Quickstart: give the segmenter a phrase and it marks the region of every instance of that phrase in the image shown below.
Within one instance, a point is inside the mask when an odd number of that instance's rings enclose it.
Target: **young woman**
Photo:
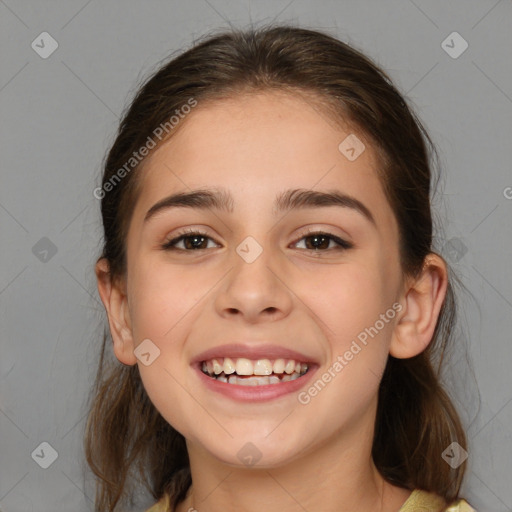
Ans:
[[[142,86],[126,114],[106,161],[102,184],[94,193],[101,201],[105,240],[96,268],[99,292],[106,309],[116,360],[107,366],[105,339],[85,439],[87,461],[98,478],[97,511],[116,511],[139,481],[146,484],[158,502],[150,511],[367,511],[384,512],[473,510],[459,495],[465,467],[466,439],[457,413],[440,383],[436,364],[449,341],[455,318],[455,305],[448,265],[432,248],[430,138],[385,73],[361,53],[327,34],[295,27],[275,26],[213,35],[167,63]]]

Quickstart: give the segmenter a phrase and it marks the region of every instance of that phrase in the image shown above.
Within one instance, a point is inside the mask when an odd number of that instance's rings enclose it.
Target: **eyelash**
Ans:
[[[208,234],[199,230],[188,229],[178,234],[178,236],[165,242],[161,247],[164,251],[177,251],[190,252],[203,251],[207,249],[191,249],[193,250],[177,248],[174,245],[187,238],[195,236],[201,236],[213,240]],[[295,243],[305,238],[311,237],[315,235],[328,238],[335,242],[338,246],[334,250],[345,250],[353,248],[353,244],[342,239],[330,233],[321,231],[309,230],[303,234]],[[304,249],[304,250],[318,253],[319,252],[327,252],[333,250],[333,247],[330,249]]]

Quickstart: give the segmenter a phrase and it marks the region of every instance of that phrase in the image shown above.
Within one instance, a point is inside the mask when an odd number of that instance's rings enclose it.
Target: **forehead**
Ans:
[[[379,222],[385,224],[393,221],[393,216],[382,189],[377,173],[379,163],[374,150],[363,134],[353,131],[348,124],[336,123],[317,102],[309,101],[305,97],[278,92],[239,95],[232,98],[199,103],[185,118],[176,133],[145,161],[142,171],[141,190],[133,217],[143,216],[152,205],[171,193],[187,192],[191,189],[212,187],[230,190],[234,200],[234,212],[271,207],[276,195],[290,188],[325,190],[337,189],[358,199],[366,204]],[[343,151],[346,145],[354,141],[354,135],[364,146],[355,147],[363,152],[354,160],[350,160]]]

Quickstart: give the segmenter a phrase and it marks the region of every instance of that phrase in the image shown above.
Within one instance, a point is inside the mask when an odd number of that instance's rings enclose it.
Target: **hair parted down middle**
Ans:
[[[105,160],[102,185],[106,183],[154,131],[192,98],[201,104],[238,95],[277,90],[299,95],[316,104],[335,120],[352,127],[371,141],[379,159],[379,179],[399,226],[401,267],[404,276],[417,276],[432,248],[433,225],[430,202],[432,175],[430,160],[435,154],[435,148],[421,123],[410,110],[388,76],[359,51],[327,34],[297,27],[273,25],[251,30],[235,30],[211,35],[163,66],[144,83],[122,118],[117,136]],[[184,437],[163,419],[146,394],[137,367],[120,364],[108,349],[109,334],[105,332],[95,384],[92,394],[84,444],[87,462],[97,478],[96,511],[112,511],[133,493],[134,484],[144,483],[156,499],[169,493],[173,507],[184,498],[191,483],[189,463]],[[447,293],[431,343],[423,353],[410,359],[396,359],[390,356],[380,384],[372,454],[376,467],[387,481],[409,489],[419,488],[437,493],[450,502],[458,496],[466,464],[455,469],[440,461],[440,454],[453,440],[466,447],[465,434],[455,408],[440,382],[439,369],[433,361],[440,361],[450,340],[456,315],[456,303],[450,276]],[[108,259],[111,280],[124,279],[126,272],[126,238],[132,212],[139,193],[144,160],[101,198],[101,210],[104,232],[104,243],[101,258]],[[186,124],[186,120],[169,133],[169,138]]]

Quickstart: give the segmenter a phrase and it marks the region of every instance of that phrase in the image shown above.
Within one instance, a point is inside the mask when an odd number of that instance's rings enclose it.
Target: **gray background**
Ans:
[[[84,470],[82,447],[86,399],[94,377],[104,311],[97,294],[93,268],[101,243],[99,204],[91,192],[98,185],[102,158],[112,141],[120,114],[141,79],[169,54],[189,45],[193,39],[214,28],[276,20],[326,30],[364,51],[386,69],[427,126],[440,152],[444,175],[436,206],[446,228],[436,236],[437,245],[469,290],[461,296],[462,318],[457,330],[459,343],[444,377],[459,406],[470,438],[468,475],[463,492],[480,512],[512,511],[512,440],[512,349],[511,224],[512,200],[511,145],[512,123],[512,2],[503,0],[367,1],[243,0],[139,1],[101,0],[46,1],[0,0],[1,74],[0,78],[1,156],[0,220],[1,232],[0,301],[1,309],[0,410],[0,507],[3,512],[92,511],[93,481]],[[59,43],[56,51],[44,60],[30,45],[45,30]],[[465,52],[453,59],[440,44],[455,30],[470,44]],[[48,442],[59,455],[46,470],[39,465],[51,462],[51,450],[40,443]],[[151,501],[142,495],[140,509]],[[449,44],[459,51],[461,40]]]

